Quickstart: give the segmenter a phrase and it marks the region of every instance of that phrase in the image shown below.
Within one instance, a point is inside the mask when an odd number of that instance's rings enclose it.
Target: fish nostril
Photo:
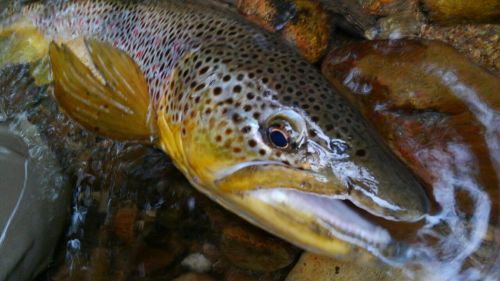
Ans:
[[[340,140],[336,139],[332,139],[331,141],[330,139],[330,148],[334,153],[339,155],[346,154],[349,149],[350,151],[350,148],[348,144]]]

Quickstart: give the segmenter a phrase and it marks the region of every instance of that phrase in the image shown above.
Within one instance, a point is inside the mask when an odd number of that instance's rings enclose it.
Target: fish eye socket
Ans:
[[[281,149],[285,149],[289,147],[290,141],[290,135],[284,130],[278,126],[273,126],[268,129],[268,136],[271,143],[276,147]]]
[[[265,124],[265,134],[269,143],[276,148],[284,150],[296,149],[301,147],[306,141],[306,125],[304,120],[301,115],[294,111],[289,109],[280,110],[269,116]]]

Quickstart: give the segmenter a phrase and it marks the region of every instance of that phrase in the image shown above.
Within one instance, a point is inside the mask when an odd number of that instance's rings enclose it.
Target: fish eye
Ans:
[[[292,110],[282,110],[273,114],[267,119],[266,126],[266,133],[268,141],[271,145],[279,149],[295,149],[300,147],[305,142],[306,136],[306,127],[304,119],[299,114]]]
[[[286,149],[289,145],[290,141],[290,137],[288,133],[284,130],[278,126],[273,126],[268,129],[268,136],[271,143],[276,147],[282,149]]]

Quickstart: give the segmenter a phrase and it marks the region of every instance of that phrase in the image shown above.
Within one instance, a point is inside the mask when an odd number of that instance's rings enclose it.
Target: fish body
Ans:
[[[55,95],[64,111],[83,126],[100,134],[120,139],[154,139],[155,144],[166,152],[194,186],[227,208],[257,225],[309,250],[331,255],[345,254],[349,248],[344,241],[378,251],[386,249],[393,241],[386,230],[367,221],[343,204],[341,200],[349,200],[361,209],[389,220],[417,221],[426,213],[427,198],[416,178],[384,146],[355,109],[327,83],[318,71],[291,49],[264,31],[229,14],[178,2],[143,3],[108,1],[62,1],[27,6],[4,26],[4,34],[21,34],[20,30],[33,30],[43,35],[30,57],[40,59],[40,53],[49,52],[55,87]]]

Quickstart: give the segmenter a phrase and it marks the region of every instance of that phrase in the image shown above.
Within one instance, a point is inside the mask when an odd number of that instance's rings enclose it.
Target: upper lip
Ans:
[[[269,160],[270,161],[255,160],[257,161],[249,161],[236,164],[222,169],[216,172],[214,178],[215,182],[216,182],[223,179],[228,176],[242,169],[253,166],[268,165],[277,165],[286,166],[282,162]]]

